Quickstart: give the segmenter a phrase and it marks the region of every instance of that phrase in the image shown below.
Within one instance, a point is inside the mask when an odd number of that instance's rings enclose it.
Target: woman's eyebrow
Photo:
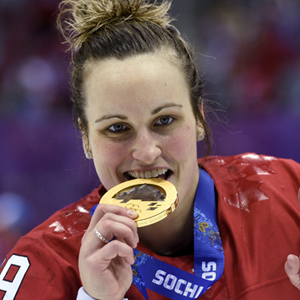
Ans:
[[[102,117],[95,120],[95,123],[98,123],[102,121],[114,118],[117,118],[123,120],[127,120],[128,118],[126,116],[122,115],[106,115],[102,116]]]
[[[102,121],[114,118],[117,118],[123,120],[127,120],[128,118],[126,116],[122,115],[105,115],[95,120],[95,123],[98,123]],[[161,106],[155,109],[151,112],[152,115],[156,114],[162,110],[162,109],[170,107],[177,107],[181,108],[184,107],[180,104],[172,103],[168,103],[166,104]]]
[[[177,107],[182,108],[183,106],[184,105],[173,103],[168,103],[155,109],[150,113],[153,115],[159,113],[162,109],[170,107]]]

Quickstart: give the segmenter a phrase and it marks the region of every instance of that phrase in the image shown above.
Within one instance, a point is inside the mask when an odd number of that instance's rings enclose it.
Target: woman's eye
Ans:
[[[114,124],[108,128],[111,131],[117,133],[122,132],[128,129],[128,127],[121,123],[116,123],[118,124]]]
[[[164,116],[160,118],[159,118],[156,123],[156,124],[161,125],[168,125],[175,119],[169,116]]]

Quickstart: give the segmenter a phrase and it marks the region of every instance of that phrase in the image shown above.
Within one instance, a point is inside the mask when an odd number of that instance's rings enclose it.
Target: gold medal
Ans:
[[[124,182],[114,187],[105,193],[99,203],[118,205],[129,209],[134,210],[138,213],[138,217],[134,220],[138,227],[142,227],[151,225],[165,218],[173,211],[174,211],[178,203],[177,191],[174,185],[168,181],[156,178],[149,179],[136,179]]]

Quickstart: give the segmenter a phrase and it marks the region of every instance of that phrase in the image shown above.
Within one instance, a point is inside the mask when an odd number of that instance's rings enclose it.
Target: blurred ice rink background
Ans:
[[[54,24],[59,0],[0,0],[0,7],[0,154],[0,260],[2,260],[18,238],[43,221],[55,211],[79,199],[99,185],[92,163],[84,158],[79,135],[72,123],[69,87],[69,55],[65,53],[66,48]],[[214,148],[213,155],[230,155],[245,152],[252,152],[294,159],[300,163],[300,4],[300,0],[238,0],[173,0],[172,16],[178,21],[174,23],[193,46],[197,54],[197,65],[206,82],[205,97],[211,101],[219,117],[209,116],[213,130]]]

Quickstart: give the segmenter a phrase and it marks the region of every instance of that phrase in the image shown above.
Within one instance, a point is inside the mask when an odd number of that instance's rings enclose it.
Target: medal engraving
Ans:
[[[139,214],[135,221],[138,227],[141,227],[153,224],[165,218],[173,211],[174,211],[178,203],[177,191],[174,185],[167,181],[161,179],[154,178],[150,179],[136,179],[124,182],[114,187],[105,193],[99,203],[118,205],[129,209],[134,210]]]

